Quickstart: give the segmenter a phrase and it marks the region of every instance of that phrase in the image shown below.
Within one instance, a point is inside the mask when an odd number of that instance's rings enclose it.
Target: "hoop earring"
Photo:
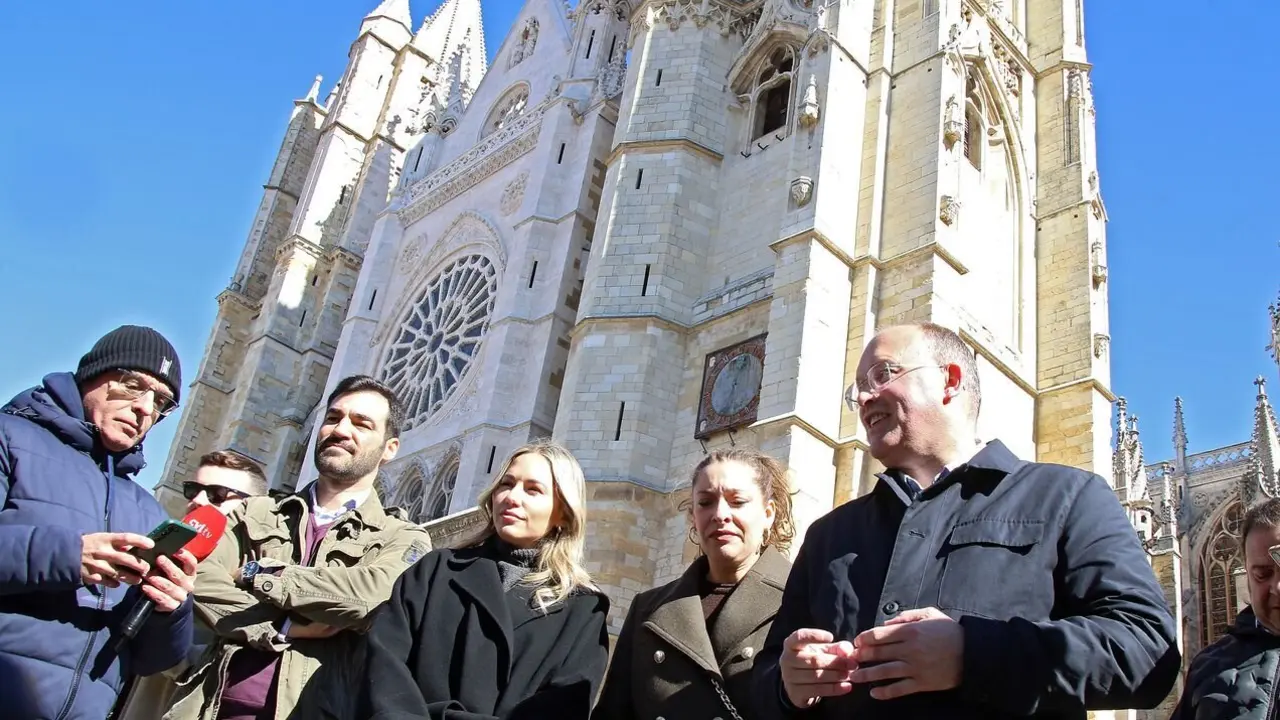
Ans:
[[[700,544],[695,534],[696,528],[690,526],[688,533],[688,538],[690,543],[700,548]]]

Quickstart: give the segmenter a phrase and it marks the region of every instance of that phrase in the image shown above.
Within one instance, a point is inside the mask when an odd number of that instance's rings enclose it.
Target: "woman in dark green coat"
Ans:
[[[678,580],[635,596],[618,638],[603,691],[592,717],[597,720],[668,720],[720,718],[748,720],[754,716],[750,707],[752,666],[779,607],[790,564],[785,554],[794,535],[791,497],[786,468],[774,458],[754,450],[736,449],[712,452],[694,471],[687,508],[692,522],[690,538],[702,552]]]

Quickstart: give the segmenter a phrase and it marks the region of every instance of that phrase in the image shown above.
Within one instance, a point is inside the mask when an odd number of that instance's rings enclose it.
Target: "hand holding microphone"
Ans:
[[[225,531],[227,519],[215,506],[201,506],[187,515],[181,523],[167,522],[158,527],[150,536],[154,542],[154,565],[161,573],[151,570],[139,585],[143,598],[135,604],[121,625],[121,634],[116,644],[117,649],[135,637],[153,611],[170,612],[177,609],[187,598],[193,589],[196,564],[211,554]]]

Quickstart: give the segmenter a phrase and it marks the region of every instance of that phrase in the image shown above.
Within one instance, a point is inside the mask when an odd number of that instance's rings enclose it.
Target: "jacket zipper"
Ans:
[[[95,630],[90,636],[76,666],[67,698],[57,716],[57,720],[65,720],[73,707],[85,667],[99,631]],[[106,502],[103,519],[106,533],[111,531],[111,478],[114,473],[114,462],[109,454],[107,458],[106,487]],[[104,588],[99,596],[97,607],[98,612],[102,612],[105,608],[107,597],[107,592]]]

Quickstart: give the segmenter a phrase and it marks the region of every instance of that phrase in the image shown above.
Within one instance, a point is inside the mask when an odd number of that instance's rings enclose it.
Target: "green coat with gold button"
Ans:
[[[755,657],[762,647],[778,609],[791,564],[783,554],[770,546],[720,607],[715,624],[715,639],[708,634],[698,582],[709,572],[705,556],[694,561],[678,580],[635,596],[615,646],[602,693],[593,715],[593,720],[752,720],[752,668]]]

